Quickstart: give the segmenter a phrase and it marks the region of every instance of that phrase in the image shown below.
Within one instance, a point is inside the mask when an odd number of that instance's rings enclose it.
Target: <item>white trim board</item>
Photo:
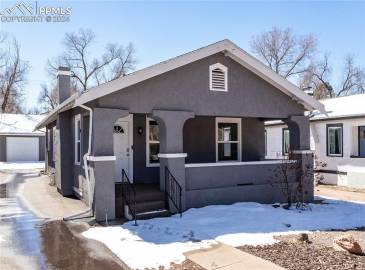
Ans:
[[[309,110],[313,110],[316,109],[324,113],[324,105],[305,93],[293,84],[279,75],[229,40],[226,39],[221,41],[168,60],[132,73],[121,78],[111,81],[90,89],[79,97],[75,102],[75,106],[81,105],[93,100],[120,90],[143,81],[191,63],[220,52],[224,52],[226,56],[231,58],[263,79],[268,82],[287,95],[296,101],[300,103]]]
[[[207,167],[211,167],[230,166],[236,166],[255,165],[266,165],[275,164],[290,163],[297,162],[294,160],[271,160],[269,161],[258,161],[238,162],[227,162],[207,163],[199,163],[185,164],[185,167],[190,168]]]
[[[82,156],[82,133],[83,131],[81,118],[81,114],[78,114],[74,116],[74,165],[79,165],[81,164]],[[79,162],[77,159],[79,153],[79,155]],[[78,143],[80,145],[78,150]],[[79,149],[79,152],[78,154],[77,151],[78,152]],[[78,125],[79,122],[79,126]]]
[[[159,167],[160,165],[160,163],[150,163],[149,161],[150,151],[149,144],[152,143],[161,143],[158,141],[150,141],[149,138],[149,121],[156,121],[156,120],[150,117],[146,116],[145,120],[146,122],[145,128],[146,140],[146,167]]]
[[[158,156],[160,158],[185,158],[187,157],[187,153],[159,153]]]
[[[87,156],[87,160],[90,161],[115,161],[116,159],[116,157],[114,156]]]

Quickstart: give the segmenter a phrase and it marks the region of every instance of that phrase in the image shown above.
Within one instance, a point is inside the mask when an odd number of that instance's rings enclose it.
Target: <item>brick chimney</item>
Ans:
[[[58,79],[58,98],[59,104],[71,96],[71,81],[70,83],[71,76],[71,72],[69,67],[64,67],[60,66],[58,69],[57,77]]]

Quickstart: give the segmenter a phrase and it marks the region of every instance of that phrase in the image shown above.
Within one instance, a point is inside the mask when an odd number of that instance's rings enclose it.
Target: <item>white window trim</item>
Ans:
[[[228,90],[228,68],[220,63],[215,63],[217,64],[210,65],[209,68],[209,85],[210,91],[227,92]],[[222,70],[225,74],[225,80],[224,85],[225,83],[225,88],[223,89],[219,89],[213,88],[212,83],[212,71],[217,68],[218,68]]]
[[[286,157],[289,156],[290,150],[290,132],[289,128],[283,128],[282,133],[282,156]],[[289,140],[288,143],[288,152],[286,152],[284,151],[285,147],[285,134],[286,130],[288,133],[288,137],[289,135],[288,140]]]
[[[51,130],[49,129],[47,129],[47,150],[48,154],[51,148],[50,146],[51,144]]]
[[[54,163],[56,160],[56,127],[53,127],[52,130],[52,159]]]
[[[76,115],[75,114],[74,129],[74,163],[75,165],[79,165],[81,164],[81,159],[82,149],[81,151],[82,143],[81,145],[82,141],[81,131],[82,129],[81,116],[80,114]],[[77,144],[80,143],[80,149],[79,147],[80,155],[80,159],[78,162],[77,159]],[[79,130],[78,132],[77,128],[77,122],[81,123],[80,124],[80,137],[78,141],[77,139]]]
[[[342,157],[343,155],[343,126],[328,126],[327,129],[327,139],[328,137],[327,144],[327,150],[328,156],[333,157]],[[340,129],[341,131],[341,141],[340,154],[331,154],[330,151],[330,144],[329,140],[330,136],[329,135],[330,129]]]
[[[149,159],[150,153],[150,149],[149,144],[154,142],[155,143],[161,143],[158,141],[150,141],[149,138],[149,121],[157,121],[154,119],[146,116],[146,131],[145,129],[146,137],[146,167],[159,167],[160,165],[160,163],[150,163]]]
[[[241,127],[242,119],[240,118],[232,118],[216,117],[215,122],[215,131],[216,151],[216,162],[222,163],[229,162],[241,162],[242,160],[242,144]],[[227,141],[223,143],[238,143],[238,160],[236,161],[228,160],[230,161],[218,161],[218,144],[224,142],[218,142],[218,123],[234,123],[238,124],[238,141]]]

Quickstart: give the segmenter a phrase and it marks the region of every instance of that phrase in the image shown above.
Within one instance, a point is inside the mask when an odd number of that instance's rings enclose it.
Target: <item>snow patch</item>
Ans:
[[[235,246],[272,244],[277,241],[272,236],[318,230],[339,229],[349,229],[365,225],[365,204],[331,200],[326,200],[324,204],[311,204],[311,210],[305,211],[289,210],[256,203],[238,203],[231,205],[225,205],[209,206],[197,209],[191,209],[185,212],[181,219],[178,214],[167,218],[157,218],[149,220],[138,221],[139,226],[134,226],[132,221],[119,226],[91,228],[82,234],[86,237],[97,240],[103,243],[123,261],[134,269],[140,269],[163,266],[168,267],[171,262],[180,263],[185,259],[183,253],[192,250],[206,247],[219,242]]]
[[[0,162],[0,170],[19,170],[36,169],[44,169],[45,167],[45,162]]]

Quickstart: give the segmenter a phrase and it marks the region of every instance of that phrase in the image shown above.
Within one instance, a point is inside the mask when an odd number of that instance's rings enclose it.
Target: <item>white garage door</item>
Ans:
[[[7,161],[38,161],[39,159],[39,138],[37,137],[7,137],[6,140],[6,146],[7,154],[6,152]]]

